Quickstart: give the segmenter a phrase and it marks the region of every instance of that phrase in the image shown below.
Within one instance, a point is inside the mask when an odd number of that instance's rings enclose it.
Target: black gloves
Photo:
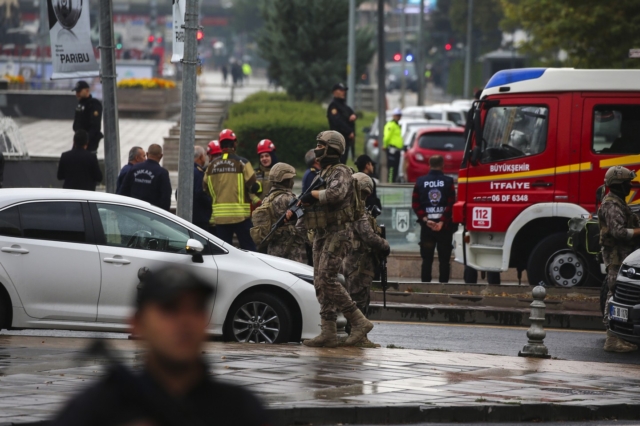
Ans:
[[[310,192],[300,198],[300,201],[304,204],[313,204],[318,201]]]
[[[384,258],[390,257],[389,256],[391,252],[390,246],[389,248],[388,248],[381,253]]]

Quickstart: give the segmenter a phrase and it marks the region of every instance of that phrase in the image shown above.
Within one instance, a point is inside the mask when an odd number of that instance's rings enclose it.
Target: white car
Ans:
[[[188,222],[170,213],[133,198],[87,191],[21,188],[0,190],[0,328],[34,328],[128,332],[127,321],[132,312],[140,268],[146,267],[153,271],[171,265],[186,268],[216,287],[208,331],[213,335],[223,335],[226,339],[247,342],[283,343],[314,337],[319,333],[319,307],[313,285],[313,269],[306,265],[275,257],[236,249]]]

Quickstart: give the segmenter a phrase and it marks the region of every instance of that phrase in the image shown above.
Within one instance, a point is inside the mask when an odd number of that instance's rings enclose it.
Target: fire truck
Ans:
[[[479,100],[473,105],[473,118],[459,175],[458,200],[453,208],[454,220],[462,225],[454,237],[456,260],[480,271],[502,272],[512,267],[526,272],[530,284],[567,287],[582,285],[599,286],[603,283],[600,266],[594,257],[582,252],[577,252],[567,246],[568,221],[574,217],[584,217],[596,212],[596,191],[603,183],[605,171],[612,166],[621,165],[637,171],[640,166],[640,70],[584,70],[565,68],[530,68],[499,71],[489,80]],[[631,204],[640,204],[639,177],[627,201]]]

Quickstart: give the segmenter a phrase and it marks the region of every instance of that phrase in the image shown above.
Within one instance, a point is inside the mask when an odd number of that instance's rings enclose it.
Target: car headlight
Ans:
[[[300,279],[313,285],[314,283],[314,277],[311,275],[294,273],[290,272],[293,275]]]

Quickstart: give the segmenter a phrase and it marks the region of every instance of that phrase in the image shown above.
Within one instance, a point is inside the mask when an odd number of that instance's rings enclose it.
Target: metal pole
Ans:
[[[463,97],[471,97],[472,95],[470,92],[470,76],[471,70],[472,52],[472,48],[473,6],[473,0],[468,0],[467,32],[466,49],[466,53],[464,73],[464,82]]]
[[[119,129],[117,105],[116,82],[115,45],[113,30],[113,17],[112,0],[100,0],[99,19],[100,39],[100,54],[101,76],[103,91],[103,111],[105,166],[105,174],[106,192],[111,193],[116,193],[117,179],[120,169],[120,154]]]
[[[185,32],[185,41],[183,62],[182,89],[182,103],[179,154],[177,215],[185,220],[192,221],[194,162],[195,128],[196,90],[196,68],[198,63],[197,52],[198,8],[198,0],[187,0],[186,5],[184,26]]]
[[[400,17],[401,21],[401,55],[402,57],[401,62],[402,66],[401,83],[401,93],[400,104],[401,108],[405,108],[406,82],[406,75],[405,75],[407,66],[406,57],[406,46],[405,42],[406,34],[406,16],[405,14],[406,0],[401,0],[401,13]]]
[[[347,85],[349,89],[347,92],[347,103],[351,108],[355,108],[356,70],[356,38],[355,34],[356,20],[356,0],[349,0],[349,22],[348,45]]]
[[[419,22],[417,40],[417,50],[416,54],[418,73],[418,98],[417,102],[419,107],[424,105],[425,79],[425,63],[424,59],[425,55],[423,51],[424,49],[423,41],[424,23],[424,0],[420,0]]]
[[[44,90],[45,74],[45,53],[47,44],[48,30],[48,15],[47,0],[40,0],[40,21],[38,37],[38,57],[40,77],[40,88]]]
[[[378,62],[378,136],[379,156],[378,160],[379,168],[379,176],[382,183],[387,183],[388,179],[388,175],[387,158],[383,151],[384,127],[386,123],[386,94],[385,81],[386,77],[385,56],[385,35],[384,14],[385,0],[378,0],[377,22]]]

